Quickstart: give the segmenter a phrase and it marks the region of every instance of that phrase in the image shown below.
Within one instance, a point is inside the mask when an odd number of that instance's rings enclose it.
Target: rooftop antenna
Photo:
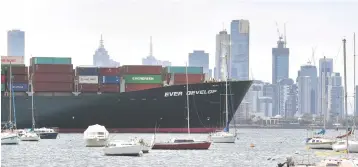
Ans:
[[[224,24],[224,22],[222,23],[223,29],[223,31],[226,31]]]
[[[284,25],[284,47],[285,49],[287,44],[286,33],[286,23],[288,22],[285,22]]]
[[[101,33],[100,42],[100,48],[103,48],[104,47],[103,42],[102,34]]]
[[[152,36],[150,36],[150,51],[149,56],[152,57],[153,55],[153,51],[152,40]]]

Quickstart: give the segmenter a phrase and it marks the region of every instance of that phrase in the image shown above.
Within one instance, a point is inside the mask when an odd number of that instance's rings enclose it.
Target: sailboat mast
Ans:
[[[33,86],[33,73],[31,76],[31,97],[32,95],[31,99],[32,107],[31,106],[32,114],[32,129],[34,130],[35,129],[35,125],[34,112],[34,100],[33,95],[34,97]]]
[[[353,119],[354,127],[355,129],[356,113],[356,82],[355,84],[356,78],[355,80],[356,72],[356,60],[355,45],[356,47],[355,42],[355,32],[354,34],[353,43],[354,53],[353,58],[354,56],[354,86],[353,84],[354,88],[354,106]]]
[[[226,113],[226,125],[224,126],[229,126],[228,123],[229,123],[228,110],[228,74],[227,70],[226,71],[226,75],[225,79],[226,77],[225,82],[226,87],[225,98],[225,106],[226,108],[225,107]],[[227,69],[227,55],[225,55],[226,65],[226,69]]]
[[[9,121],[12,122],[12,65],[10,60],[10,65],[9,69],[10,67],[9,71],[10,69],[9,74],[9,84],[8,88],[9,92],[9,108],[10,112],[9,117]]]
[[[186,69],[185,67],[186,71],[186,88],[187,102],[187,117],[188,131],[189,136],[190,134],[190,121],[189,117],[190,119],[189,106],[189,101],[188,86],[188,79],[187,66],[187,62],[186,65]]]
[[[344,90],[345,96],[344,94],[345,102],[345,113],[346,117],[345,115],[347,130],[347,135],[346,139],[347,149],[347,154],[348,152],[348,120],[347,103],[347,83],[346,66],[346,39],[343,39],[343,48],[344,64]]]

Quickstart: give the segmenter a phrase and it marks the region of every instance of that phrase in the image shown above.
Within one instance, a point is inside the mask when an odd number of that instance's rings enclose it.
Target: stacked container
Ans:
[[[120,73],[120,69],[118,68],[99,68],[99,74],[100,92],[111,92],[109,93],[119,92],[120,90],[120,76],[119,78]]]
[[[191,84],[200,83],[204,82],[205,78],[205,74],[203,72],[203,68],[201,67],[195,67],[177,66],[169,66],[164,68],[165,76],[165,78],[168,83],[173,80],[173,84],[176,85],[187,84],[185,83]]]
[[[35,92],[72,92],[73,90],[74,82],[73,67],[71,58],[47,57],[34,57],[30,59],[30,78],[32,78],[33,88]]]
[[[76,67],[76,78],[78,81],[78,92],[99,92],[99,70],[97,67]]]
[[[124,80],[124,91],[126,92],[142,90],[160,87],[162,87],[162,66],[153,66],[133,65],[129,65],[125,66],[122,66],[120,70],[121,75],[123,79],[122,78],[122,83]]]
[[[2,56],[1,59],[2,63],[1,64],[1,91],[9,90],[8,87],[10,79],[10,67],[11,65],[12,77],[12,88],[13,86],[15,92],[26,92],[28,89],[28,75],[27,77],[28,69],[24,63],[24,57],[22,56]]]

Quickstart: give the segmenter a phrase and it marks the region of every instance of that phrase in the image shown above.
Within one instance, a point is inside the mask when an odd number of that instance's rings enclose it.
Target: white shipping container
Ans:
[[[14,64],[25,64],[24,61],[24,56],[1,56],[1,64],[11,64],[9,63]]]
[[[100,83],[98,81],[98,76],[79,76],[79,77],[78,79],[80,84],[96,84]]]

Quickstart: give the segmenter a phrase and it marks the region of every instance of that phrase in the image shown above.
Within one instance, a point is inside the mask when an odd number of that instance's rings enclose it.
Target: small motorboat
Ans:
[[[214,144],[215,143],[235,143],[236,137],[234,134],[228,132],[222,131],[221,131],[211,134],[211,138]]]
[[[34,132],[38,134],[39,135],[41,139],[56,139],[58,135],[58,131],[57,133],[53,128],[48,128],[42,127],[44,128],[38,128],[34,129]]]
[[[84,133],[84,139],[86,143],[86,147],[103,147],[108,143],[109,137],[109,133],[105,127],[97,124],[93,125],[92,125],[87,128]]]
[[[22,135],[19,137],[21,141],[39,141],[40,139],[39,135],[33,131],[24,131],[20,134]]]
[[[141,145],[142,149],[142,152],[145,153],[150,153],[148,152],[152,149],[152,145],[148,143],[147,143],[141,138],[142,139],[134,138],[129,141],[134,142],[135,142]]]
[[[180,139],[174,138],[167,142],[163,142],[155,143],[154,144],[152,148],[153,149],[172,150],[202,150],[209,149],[210,145],[211,147],[211,142],[209,141],[195,141],[194,139],[184,138]]]
[[[15,145],[19,144],[19,135],[18,137],[17,133],[7,132],[1,132],[1,144],[4,145]]]
[[[105,146],[104,151],[105,155],[116,156],[142,156],[143,154],[142,147],[139,143],[132,141],[133,142],[115,141],[111,141]]]

